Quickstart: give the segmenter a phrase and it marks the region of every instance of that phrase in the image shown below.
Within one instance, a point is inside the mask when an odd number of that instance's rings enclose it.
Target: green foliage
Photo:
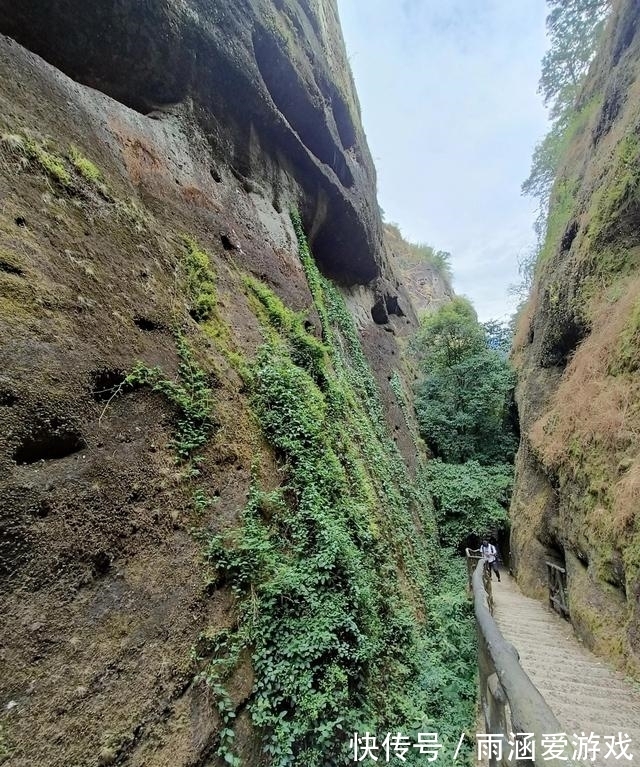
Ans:
[[[556,182],[553,189],[546,221],[546,236],[538,257],[538,264],[543,263],[556,251],[565,232],[575,205],[577,186],[575,179],[559,178]]]
[[[609,0],[547,0],[550,11],[547,17],[547,28],[550,41],[550,48],[543,58],[539,91],[543,95],[546,105],[551,104],[551,116],[553,120],[560,118],[569,110],[573,109],[584,77],[595,54],[596,46],[600,38],[607,12],[611,6]]]
[[[424,645],[425,661],[421,669],[420,685],[425,691],[433,710],[444,712],[437,722],[439,735],[444,742],[457,743],[461,733],[469,724],[469,694],[472,682],[476,687],[474,672],[477,662],[477,651],[474,633],[469,631],[469,626],[473,619],[473,606],[467,595],[467,575],[461,559],[453,549],[442,548],[437,560],[438,589],[429,601],[430,627],[425,634]],[[471,764],[473,760],[470,747],[466,754],[462,752],[459,756],[459,764],[465,764],[465,755]]]
[[[513,335],[513,330],[510,324],[495,320],[490,320],[481,324],[485,335],[485,340],[487,348],[498,352],[505,360],[508,356],[512,347]]]
[[[172,444],[180,460],[188,460],[196,450],[205,444],[213,428],[213,403],[211,391],[207,384],[207,378],[205,373],[196,361],[191,348],[183,335],[178,332],[175,337],[179,361],[177,381],[169,379],[159,366],[151,368],[140,361],[125,379],[124,386],[149,386],[154,391],[162,393],[176,407],[178,414],[176,434]]]
[[[546,0],[550,9],[547,19],[547,25],[550,47],[543,59],[539,91],[543,94],[546,104],[551,107],[551,129],[535,148],[530,175],[522,186],[523,193],[538,199],[539,213],[535,226],[538,241],[535,262],[541,264],[556,250],[568,223],[574,206],[577,189],[576,179],[559,174],[570,147],[578,134],[585,129],[601,102],[597,96],[586,103],[580,103],[579,95],[590,64],[594,57],[610,5],[609,0]],[[531,281],[531,270],[525,270],[525,284],[515,288],[514,292],[523,293]]]
[[[563,113],[562,118],[555,121],[547,135],[535,148],[530,176],[522,185],[522,193],[539,199],[542,216],[547,214],[552,191],[562,160],[575,139],[585,131],[595,113],[602,103],[600,97],[595,97],[582,105]],[[543,241],[546,221],[542,220],[538,226],[538,238]],[[559,184],[566,184],[566,180],[559,180]]]
[[[419,450],[417,442],[417,435],[413,432],[415,432],[414,424],[410,416],[409,405],[400,376],[397,370],[394,370],[389,383],[391,388],[402,411],[406,425],[411,434],[417,451]]]
[[[81,154],[75,146],[71,146],[65,156],[54,153],[48,146],[47,142],[41,142],[30,136],[19,134],[4,134],[0,140],[1,147],[19,160],[22,165],[33,164],[42,171],[54,182],[68,192],[74,194],[82,191],[82,185],[78,182],[82,180],[93,186],[107,201],[114,202],[103,179],[102,174],[95,164]]]
[[[459,463],[473,458],[484,464],[513,461],[517,444],[510,422],[511,394],[515,385],[515,376],[503,356],[495,350],[482,349],[457,363],[450,366],[438,368],[426,375],[419,387],[416,400],[416,408],[422,436],[435,454],[448,462]]]
[[[299,256],[305,272],[309,289],[313,298],[315,307],[320,317],[324,335],[322,340],[329,341],[331,335],[329,326],[330,324],[326,306],[325,289],[329,285],[322,277],[315,264],[305,236],[301,219],[297,210],[292,210],[291,215],[292,221],[298,242],[299,250]]]
[[[548,203],[549,196],[565,146],[566,124],[556,122],[542,140],[535,146],[529,178],[522,183],[522,193],[540,200],[542,205]]]
[[[210,318],[214,311],[217,303],[215,283],[215,274],[211,266],[209,255],[203,250],[198,245],[193,239],[185,236],[183,240],[186,250],[182,263],[186,278],[186,292],[191,304],[190,314],[198,322],[203,322]]]
[[[431,461],[427,467],[427,481],[434,498],[441,539],[445,544],[459,546],[472,532],[483,532],[506,523],[512,470],[511,466],[517,445],[511,414],[515,376],[506,358],[511,338],[511,329],[495,321],[480,325],[469,302],[458,301],[425,318],[416,341],[417,349],[422,361],[423,376],[418,386],[415,406],[421,434],[435,455],[443,461]]]
[[[228,584],[238,599],[239,627],[224,637],[225,653],[213,647],[207,672],[217,685],[245,649],[251,650],[255,681],[249,710],[253,723],[264,731],[264,750],[271,764],[328,767],[345,763],[351,732],[400,730],[410,735],[425,727],[451,735],[453,749],[461,729],[473,727],[475,699],[475,662],[472,624],[460,562],[440,562],[435,535],[435,523],[424,481],[411,482],[405,466],[386,429],[380,399],[352,319],[338,290],[319,273],[306,244],[298,215],[293,214],[302,262],[323,328],[322,354],[303,354],[302,318],[289,310],[265,285],[248,280],[267,337],[251,376],[252,404],[266,439],[281,460],[284,483],[279,489],[264,494],[254,479],[241,528],[209,539],[205,553],[219,584]],[[450,599],[435,596],[439,585],[451,590]],[[455,705],[448,709],[442,704],[455,699]]]
[[[208,496],[202,488],[196,488],[193,493],[192,498],[193,509],[198,514],[204,514],[209,508],[215,504],[216,499]]]
[[[411,257],[415,262],[429,265],[439,274],[450,281],[453,277],[451,263],[451,253],[444,251],[435,249],[431,246],[425,243],[409,243]]]
[[[216,699],[218,712],[222,722],[222,726],[218,734],[218,742],[215,755],[221,756],[225,763],[233,767],[240,767],[241,761],[234,753],[235,732],[233,727],[236,714],[233,704],[225,686],[226,680],[239,658],[233,653],[235,649],[228,630],[222,630],[213,635],[201,634],[196,645],[192,650],[192,660],[201,665],[205,661],[203,669],[195,678],[195,682],[204,681],[210,689]]]
[[[287,338],[290,344],[293,361],[310,372],[317,377],[322,375],[323,365],[328,348],[311,333],[306,328],[304,324],[304,314],[298,314],[287,308],[279,298],[263,283],[253,278],[247,277],[245,281],[245,285],[257,299],[264,313],[265,317],[275,330]]]
[[[617,146],[614,160],[615,166],[610,183],[604,186],[594,195],[593,212],[590,228],[590,237],[600,249],[612,238],[611,233],[620,230],[621,222],[629,219],[634,236],[636,229],[636,212],[640,202],[640,139],[635,132],[626,134]]]
[[[436,459],[428,464],[429,485],[433,495],[442,543],[457,546],[471,534],[482,536],[505,525],[508,519],[507,511],[513,480],[513,466],[509,464],[498,464],[483,466],[474,460],[459,464],[444,463]]]
[[[450,282],[452,278],[451,257],[451,253],[436,249],[426,243],[413,243],[405,241],[398,225],[394,223],[387,223],[384,228],[395,238],[404,242],[406,247],[399,253],[395,255],[402,267],[409,268],[419,264],[423,264],[432,267],[435,272],[446,281]]]
[[[81,154],[77,147],[71,146],[69,152],[69,158],[75,168],[84,179],[91,184],[98,185],[103,181],[102,173],[93,162]]]
[[[463,297],[456,297],[436,312],[425,315],[422,319],[420,329],[414,342],[414,346],[426,369],[448,367],[483,349],[485,344],[482,328],[478,323],[476,314],[469,300]]]
[[[40,168],[47,176],[60,186],[66,189],[71,189],[74,185],[70,174],[65,166],[64,159],[45,149],[44,145],[32,138],[17,135],[12,137],[3,136],[3,143],[8,144],[13,146],[14,150],[25,157]],[[13,139],[12,144],[9,139]]]

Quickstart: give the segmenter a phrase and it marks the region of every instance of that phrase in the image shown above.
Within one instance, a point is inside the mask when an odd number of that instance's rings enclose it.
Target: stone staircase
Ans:
[[[575,636],[570,623],[564,620],[547,606],[522,594],[514,580],[504,573],[500,584],[493,579],[494,617],[505,639],[517,648],[524,669],[547,702],[570,739],[575,735],[595,733],[601,743],[601,753],[591,753],[585,763],[600,765],[640,763],[640,686],[628,680],[587,649]],[[633,755],[633,762],[625,758],[602,757],[609,749],[603,737],[627,733],[632,742],[627,751]]]

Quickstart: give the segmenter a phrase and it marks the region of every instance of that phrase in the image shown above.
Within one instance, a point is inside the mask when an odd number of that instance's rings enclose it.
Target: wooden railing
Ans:
[[[562,615],[565,619],[569,619],[569,608],[567,599],[566,578],[566,569],[554,563],[546,561],[549,593],[549,601],[550,607]]]
[[[466,555],[469,591],[473,592],[473,575],[478,564],[482,557],[480,550],[466,548]],[[494,607],[491,582],[491,575],[488,567],[483,567],[483,586],[486,593],[490,612],[493,614]]]
[[[564,732],[562,727],[540,693],[521,666],[516,648],[504,639],[493,617],[493,601],[486,586],[488,577],[484,559],[475,556],[475,552],[467,549],[467,563],[470,571],[478,636],[478,654],[480,698],[486,733],[497,735],[505,744],[512,740],[512,733],[520,749],[520,758],[510,759],[510,748],[502,748],[502,758],[498,759],[495,753],[489,756],[489,767],[505,767],[509,765],[562,765],[570,767],[578,764],[570,758],[574,754],[569,748],[558,758],[548,758],[542,745],[542,736]],[[533,743],[527,752],[527,743]]]

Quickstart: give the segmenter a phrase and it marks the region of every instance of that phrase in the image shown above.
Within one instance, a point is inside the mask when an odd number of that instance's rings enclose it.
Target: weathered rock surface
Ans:
[[[187,103],[217,162],[228,164],[248,188],[256,184],[266,187],[277,209],[289,203],[294,189],[316,256],[326,271],[347,284],[371,282],[383,273],[381,227],[376,198],[375,172],[362,129],[357,98],[345,54],[335,1],[257,0],[213,4],[200,0],[165,0],[86,3],[82,0],[66,0],[54,4],[41,0],[31,0],[18,4],[2,1],[0,5],[0,32],[6,33],[78,81],[101,91],[144,114],[161,115]]]
[[[573,137],[552,194],[551,247],[539,269],[532,296],[520,319],[514,356],[521,375],[517,393],[523,441],[517,458],[515,491],[512,506],[512,553],[520,584],[528,594],[544,595],[546,587],[545,559],[566,565],[572,622],[591,649],[614,658],[631,673],[640,674],[640,424],[638,371],[640,363],[638,256],[640,249],[640,173],[640,4],[635,0],[616,3],[606,37],[581,97],[581,109],[572,126]]]
[[[449,277],[443,270],[438,268],[416,252],[416,248],[405,241],[397,227],[388,224],[384,226],[384,239],[388,250],[392,255],[391,260],[400,276],[401,282],[410,298],[416,313],[420,314],[437,310],[453,298],[454,294]]]
[[[229,360],[233,351],[251,360],[264,339],[242,284],[247,273],[264,280],[294,311],[306,311],[311,328],[320,326],[298,257],[288,208],[300,205],[321,267],[343,284],[381,390],[389,430],[407,458],[416,454],[410,432],[389,380],[400,364],[402,334],[412,329],[416,317],[382,247],[373,168],[365,142],[333,1],[293,2],[8,3],[0,1],[0,27],[36,52],[0,36],[0,602],[0,705],[12,766],[118,763],[154,767],[215,764],[221,720],[207,687],[195,682],[190,653],[200,633],[231,626],[236,619],[229,590],[205,591],[201,548],[190,532],[190,499],[170,448],[174,415],[164,397],[140,387],[113,396],[138,359],[174,374],[179,364],[171,328],[179,315],[215,389],[218,438],[206,447],[203,480],[216,500],[213,533],[235,525],[244,506],[260,432],[251,416],[242,380]],[[217,306],[230,332],[226,352],[199,333],[178,286],[186,234],[208,251],[216,277]],[[231,699],[238,712],[238,753],[250,765],[260,762],[260,747],[244,707],[252,687],[252,668],[246,660],[229,681]],[[72,187],[24,153],[28,138],[65,160]],[[99,169],[105,190],[73,170],[68,157],[73,147]],[[281,481],[274,457],[265,452],[260,478],[267,489]],[[382,297],[386,314],[374,309]]]

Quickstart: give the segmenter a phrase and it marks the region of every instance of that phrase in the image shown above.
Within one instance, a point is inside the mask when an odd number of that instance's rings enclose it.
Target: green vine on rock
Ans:
[[[181,332],[175,332],[176,347],[179,360],[177,380],[169,379],[160,367],[150,367],[139,361],[123,383],[124,387],[149,386],[152,390],[163,394],[178,411],[175,438],[170,442],[179,460],[185,461],[192,457],[193,453],[204,445],[208,439],[213,428],[213,403],[212,392],[208,385],[206,374],[195,359],[192,349]]]
[[[267,339],[253,366],[250,384],[252,409],[281,467],[282,485],[271,492],[262,491],[255,475],[240,528],[209,537],[204,555],[214,574],[214,585],[229,587],[237,599],[238,625],[210,650],[212,677],[222,706],[227,672],[243,651],[251,651],[255,682],[248,708],[253,724],[263,732],[263,750],[273,767],[303,764],[309,767],[335,767],[346,763],[349,737],[356,731],[382,732],[401,729],[408,737],[427,727],[455,745],[462,729],[473,726],[475,651],[469,602],[466,598],[463,567],[442,560],[431,501],[421,480],[413,482],[388,430],[377,386],[361,347],[358,331],[338,289],[318,271],[307,244],[298,215],[291,216],[298,235],[300,257],[322,326],[322,343],[306,328],[303,315],[292,312],[267,286],[249,277],[245,284]],[[446,599],[437,594],[439,586],[444,586]]]
[[[215,282],[215,274],[211,266],[209,255],[192,238],[185,236],[182,239],[186,250],[182,263],[185,274],[185,291],[191,304],[190,315],[199,323],[206,321],[211,317],[215,309],[217,301]]]

